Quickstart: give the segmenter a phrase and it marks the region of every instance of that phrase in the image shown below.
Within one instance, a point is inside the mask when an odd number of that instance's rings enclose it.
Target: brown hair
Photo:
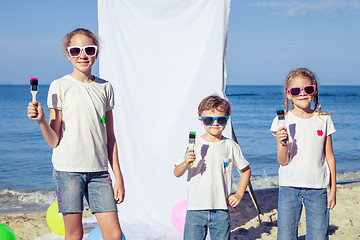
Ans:
[[[63,47],[67,52],[67,47],[69,47],[70,42],[73,36],[78,35],[76,34],[81,34],[86,36],[92,39],[93,43],[99,48],[99,40],[97,36],[89,30],[84,28],[78,28],[65,35],[62,42],[63,42]]]
[[[314,73],[311,71],[305,68],[298,68],[291,71],[290,71],[285,80],[284,87],[285,97],[284,110],[288,109],[287,89],[292,79],[293,79],[298,76],[305,78],[308,78],[311,82],[311,84],[316,86],[316,90],[313,96],[313,100],[315,104],[315,106],[314,111],[318,113],[319,114],[324,114],[322,113],[321,112],[321,106],[319,102],[318,86],[318,82],[316,77]],[[293,108],[293,106],[290,107]]]
[[[226,116],[230,116],[231,112],[231,106],[228,100],[222,98],[217,95],[212,95],[203,99],[200,103],[198,107],[198,113],[200,117],[202,113],[202,112],[208,110],[213,110],[215,109],[219,111],[224,111],[226,115]]]

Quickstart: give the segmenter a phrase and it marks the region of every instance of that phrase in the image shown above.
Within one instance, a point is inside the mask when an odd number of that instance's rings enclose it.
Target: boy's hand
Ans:
[[[28,117],[33,120],[40,122],[43,120],[44,116],[44,111],[41,103],[36,101],[37,102],[30,102],[28,106]]]
[[[193,162],[194,162],[196,158],[194,153],[194,149],[188,149],[188,150],[185,156],[185,162],[189,165]]]
[[[182,163],[175,166],[174,173],[175,176],[178,177],[182,176],[189,168],[189,167],[193,161],[194,162],[196,158],[194,153],[194,149],[188,149],[185,155],[185,159]]]
[[[236,207],[240,202],[242,198],[242,197],[236,194],[232,194],[234,195],[230,195],[227,200],[227,205],[231,207]]]
[[[277,140],[281,145],[286,146],[288,143],[288,138],[287,131],[286,127],[280,127],[276,133],[275,135],[276,135]]]

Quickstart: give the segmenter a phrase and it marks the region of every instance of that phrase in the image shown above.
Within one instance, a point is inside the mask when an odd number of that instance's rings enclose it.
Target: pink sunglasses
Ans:
[[[316,89],[316,85],[307,85],[309,86],[301,87],[287,88],[287,91],[294,97],[298,96],[304,89],[305,94],[309,95],[313,95],[314,94]]]

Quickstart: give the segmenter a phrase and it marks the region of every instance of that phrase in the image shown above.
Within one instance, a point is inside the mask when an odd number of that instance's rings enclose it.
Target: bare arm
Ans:
[[[49,124],[46,120],[46,119],[42,105],[40,102],[30,102],[28,106],[28,117],[33,120],[37,121],[41,129],[44,138],[49,145],[53,148],[57,147],[59,143],[61,131],[62,114],[61,110],[54,109],[50,108]]]
[[[330,136],[327,136],[325,141],[324,150],[325,155],[330,171],[330,192],[328,198],[328,207],[329,209],[333,209],[336,204],[336,166],[334,154],[333,151],[331,134]]]
[[[119,203],[123,202],[125,194],[125,190],[123,178],[120,167],[118,155],[117,144],[114,132],[113,123],[113,117],[112,110],[106,111],[105,118],[107,133],[107,138],[108,156],[109,162],[114,173],[115,178],[114,191],[114,199],[116,199],[118,204]]]
[[[241,170],[242,172],[240,183],[238,188],[235,194],[229,196],[227,200],[227,202],[228,206],[235,207],[240,203],[242,198],[244,194],[250,179],[251,175],[251,170],[249,166],[248,166]]]

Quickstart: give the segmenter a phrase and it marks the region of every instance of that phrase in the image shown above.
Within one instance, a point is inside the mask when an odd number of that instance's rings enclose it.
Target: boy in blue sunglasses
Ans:
[[[188,191],[187,210],[184,233],[184,239],[189,240],[205,239],[207,234],[207,229],[209,229],[211,239],[230,239],[230,222],[229,207],[236,207],[240,202],[243,196],[249,181],[251,174],[249,164],[244,157],[238,144],[222,135],[228,121],[231,111],[230,103],[226,100],[216,95],[211,95],[202,100],[198,108],[199,119],[207,132],[196,139],[194,148],[187,151],[185,157],[175,166],[174,175],[178,177],[182,176],[187,170]],[[234,166],[242,171],[241,181],[236,193],[232,194],[232,172]]]

